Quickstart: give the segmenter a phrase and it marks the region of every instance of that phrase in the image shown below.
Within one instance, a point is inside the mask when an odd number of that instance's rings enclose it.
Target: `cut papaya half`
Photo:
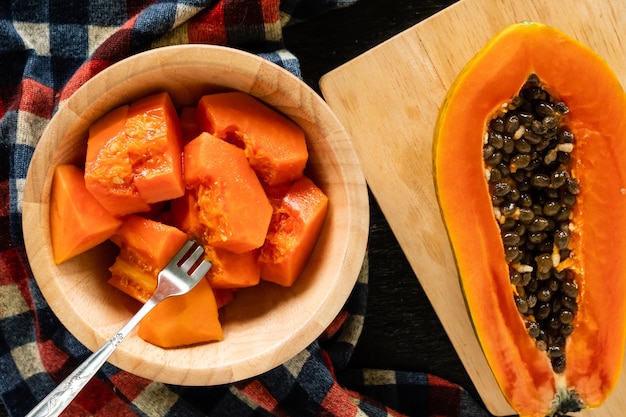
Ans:
[[[539,23],[525,22],[508,27],[498,34],[468,63],[452,86],[440,110],[434,137],[434,167],[437,196],[455,257],[467,306],[478,338],[488,362],[506,398],[520,415],[538,417],[559,415],[601,405],[617,383],[622,368],[626,333],[626,212],[626,98],[620,82],[604,60],[588,48],[555,29]]]

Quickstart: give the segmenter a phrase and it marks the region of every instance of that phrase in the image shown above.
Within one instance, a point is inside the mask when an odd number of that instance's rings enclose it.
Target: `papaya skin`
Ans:
[[[496,379],[512,407],[522,416],[542,417],[561,411],[557,393],[566,402],[572,390],[579,399],[581,408],[600,406],[616,385],[621,371],[626,334],[626,262],[623,255],[626,249],[626,164],[620,160],[626,151],[626,100],[622,86],[607,64],[591,50],[557,30],[538,23],[524,22],[506,28],[498,34],[468,63],[452,86],[442,106],[435,130],[434,147],[435,184],[442,214],[454,253],[465,298],[477,336]],[[515,305],[499,229],[494,217],[481,154],[486,123],[501,104],[511,100],[531,73],[537,74],[551,94],[555,95],[569,107],[568,124],[577,141],[572,156],[572,171],[581,186],[572,221],[572,239],[569,246],[573,251],[579,291],[579,308],[573,323],[574,329],[566,345],[567,364],[564,374],[554,374],[547,355],[536,348]]]

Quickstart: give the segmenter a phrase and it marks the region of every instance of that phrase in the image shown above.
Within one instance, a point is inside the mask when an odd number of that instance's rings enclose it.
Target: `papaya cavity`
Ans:
[[[503,29],[469,62],[450,89],[442,107],[435,131],[434,162],[436,188],[442,214],[455,256],[468,309],[484,354],[503,392],[515,410],[522,416],[549,416],[600,406],[616,385],[621,371],[626,333],[626,262],[623,255],[626,247],[626,164],[620,158],[626,151],[626,100],[622,86],[608,65],[590,49],[553,28],[537,23],[525,22]]]
[[[537,75],[531,74],[521,90],[511,101],[497,111],[488,124],[483,147],[483,160],[495,217],[499,226],[515,303],[530,335],[535,340],[538,349],[548,354],[555,372],[562,373],[566,366],[565,343],[574,330],[572,323],[577,311],[578,286],[576,282],[577,253],[569,243],[576,232],[575,223],[571,221],[580,189],[570,163],[576,140],[567,125],[568,106],[554,98],[544,89]]]

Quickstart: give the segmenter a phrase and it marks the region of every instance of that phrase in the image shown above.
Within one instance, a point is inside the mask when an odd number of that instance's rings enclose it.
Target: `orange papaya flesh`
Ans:
[[[177,113],[167,93],[159,93],[139,99],[127,106],[122,106],[108,113],[91,127],[88,140],[85,169],[85,181],[89,190],[108,211],[117,216],[150,211],[150,204],[180,197],[184,192],[184,184],[182,176],[182,133]]]
[[[165,348],[174,348],[209,342],[223,340],[223,333],[219,318],[218,308],[214,294],[208,282],[204,278],[187,294],[168,298],[159,303],[139,324],[138,334],[141,338],[150,343]]]
[[[239,91],[205,95],[199,101],[197,107],[197,120],[202,130],[243,147],[252,167],[266,184],[274,185],[283,182],[297,179],[302,175],[308,158],[308,153],[304,131],[295,123],[250,95]]]
[[[87,189],[85,185],[83,170],[73,165],[58,165],[55,169],[51,189],[50,214],[50,231],[54,261],[59,264],[106,241],[116,232],[121,225],[121,221],[110,214],[95,198]]]
[[[125,126],[125,131],[127,138],[128,153],[134,170],[134,176],[133,181],[141,197],[149,204],[168,200],[182,196],[184,192],[184,186],[182,172],[182,132],[178,115],[169,95],[163,92],[144,97],[133,102],[130,106]]]
[[[202,226],[202,244],[239,253],[244,253],[260,247],[264,241],[272,214],[272,208],[256,175],[249,165],[243,151],[235,146],[204,132],[184,147],[185,181],[187,188],[195,191],[199,222]]]
[[[187,235],[177,228],[136,215],[128,215],[123,218],[123,223],[112,239],[121,249],[114,263],[110,268],[111,276],[109,283],[137,300],[145,303],[155,290],[159,271],[163,269],[169,261],[184,244],[187,240]]]
[[[140,195],[133,181],[134,177],[134,172],[129,155],[125,150],[126,142],[125,127],[129,106],[121,106],[105,115],[90,127],[87,148],[84,177],[87,189],[113,215],[120,216],[131,213],[146,212],[150,210],[150,206]]]
[[[291,286],[299,276],[310,256],[322,227],[328,207],[328,197],[308,178],[304,175],[292,185],[284,195],[280,204],[275,207],[267,236],[259,257],[262,279],[284,286]]]
[[[158,270],[148,266],[143,267],[141,259],[137,257],[131,252],[127,250],[123,255],[119,255],[116,259],[114,263],[109,269],[111,273],[108,283],[114,287],[142,303],[147,302],[156,289]]]
[[[256,286],[260,280],[260,268],[258,260],[260,249],[256,249],[242,253],[235,253],[222,249],[217,248],[207,251],[207,258],[211,261],[212,265],[211,269],[207,275],[207,279],[213,289],[235,289]]]
[[[185,232],[192,238],[199,241],[203,236],[203,228],[199,216],[199,208],[197,204],[197,199],[196,192],[191,189],[187,189],[185,193],[182,197],[176,199],[171,202],[171,210],[172,224],[176,227]]]
[[[467,306],[477,335],[490,366],[506,398],[520,415],[543,417],[600,406],[614,388],[621,372],[626,334],[626,262],[622,255],[626,249],[626,218],[620,214],[626,210],[626,165],[619,159],[626,151],[626,99],[621,85],[607,64],[592,51],[555,29],[536,23],[527,22],[510,26],[496,36],[469,62],[452,86],[441,109],[434,137],[434,163],[436,190],[442,214],[453,249]],[[548,95],[561,104],[552,104],[559,121],[556,138],[541,152],[532,143],[531,150],[544,158],[529,162],[520,148],[535,140],[523,129],[518,132],[508,117],[524,110],[525,102],[540,99],[534,110],[542,123]],[[559,219],[543,206],[531,215],[564,225],[546,240],[528,245],[531,236],[519,228],[527,214],[525,194],[543,205],[547,202],[571,213]],[[559,311],[554,330],[542,329],[548,339],[536,335],[546,304]],[[507,123],[512,130],[506,132],[515,143],[514,150],[507,152],[496,131]],[[518,92],[530,82],[532,92],[519,101]],[[559,315],[567,308],[572,314],[563,321]],[[532,227],[542,227],[546,222],[540,220]],[[530,231],[532,224],[524,225]]]

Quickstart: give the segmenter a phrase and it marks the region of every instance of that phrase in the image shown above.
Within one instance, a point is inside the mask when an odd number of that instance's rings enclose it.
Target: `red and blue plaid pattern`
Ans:
[[[64,329],[46,303],[31,274],[23,245],[21,222],[21,198],[29,162],[38,140],[58,105],[87,80],[111,64],[140,51],[171,44],[202,43],[228,45],[257,53],[299,75],[299,64],[296,58],[283,48],[282,28],[287,22],[309,18],[338,7],[348,6],[356,0],[180,0],[174,1],[120,0],[12,0],[0,3],[0,397],[11,416],[23,416],[87,356],[91,353]],[[66,411],[65,416],[274,416],[401,416],[487,416],[459,386],[425,374],[375,370],[351,370],[347,366],[363,324],[367,294],[367,266],[365,262],[358,282],[342,313],[319,339],[290,361],[256,378],[225,386],[209,387],[172,386],[140,378],[107,364],[79,395]]]

